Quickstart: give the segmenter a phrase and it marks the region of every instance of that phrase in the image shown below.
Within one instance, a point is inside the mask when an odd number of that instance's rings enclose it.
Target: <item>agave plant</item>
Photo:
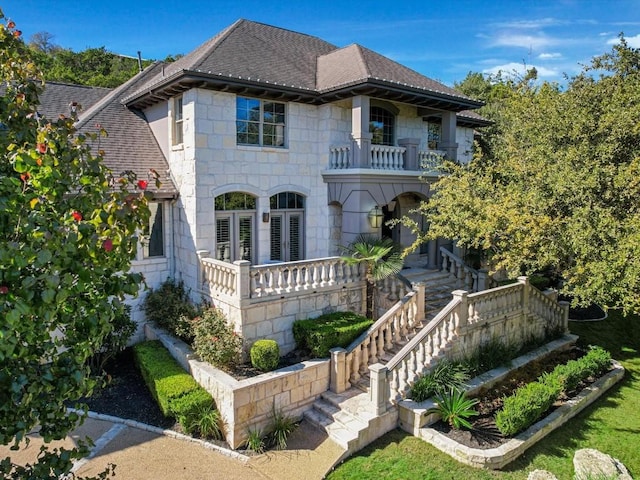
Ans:
[[[452,428],[457,429],[465,428],[472,429],[472,426],[468,419],[479,414],[474,408],[478,401],[477,399],[466,398],[464,391],[453,388],[449,392],[436,395],[436,400],[437,406],[430,408],[427,412],[428,414],[435,413],[439,414],[442,420],[448,423]]]

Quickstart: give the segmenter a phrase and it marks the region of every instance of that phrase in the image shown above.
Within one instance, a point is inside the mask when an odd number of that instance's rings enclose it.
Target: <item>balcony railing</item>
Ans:
[[[357,165],[353,158],[352,152],[350,146],[334,146],[330,148],[329,161],[329,170],[340,170],[356,168],[362,168],[378,170],[396,171],[415,170],[436,170],[441,164],[446,152],[437,150],[417,151],[417,168],[411,168],[407,156],[408,153],[406,148],[402,147],[379,145],[371,145],[367,164],[363,165]]]

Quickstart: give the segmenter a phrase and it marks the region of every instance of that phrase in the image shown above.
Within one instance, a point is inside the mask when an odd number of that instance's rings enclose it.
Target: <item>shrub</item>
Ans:
[[[351,312],[333,312],[316,318],[295,321],[293,325],[293,335],[298,348],[310,350],[313,355],[320,358],[329,356],[329,349],[336,347],[347,347],[364,331],[373,324],[373,320],[364,317]]]
[[[439,414],[442,420],[447,423],[453,428],[458,429],[464,428],[471,429],[472,425],[467,419],[478,414],[474,407],[478,403],[478,399],[472,399],[466,398],[464,392],[455,388],[451,388],[448,392],[439,393],[436,397],[437,406],[427,410],[427,414],[435,413]]]
[[[89,359],[89,366],[94,374],[101,374],[104,370],[105,364],[118,353],[125,349],[129,340],[136,330],[136,323],[130,317],[131,307],[128,305],[124,305],[122,311],[115,316],[112,324],[114,329],[105,337],[100,349]]]
[[[203,391],[194,379],[175,360],[159,341],[149,341],[134,345],[134,353],[137,364],[148,387],[164,415],[168,417],[176,416],[176,408],[180,414],[181,405],[188,405],[199,402],[201,400],[180,399],[191,394],[196,395],[198,399],[203,399],[203,394],[194,392]],[[209,402],[214,402],[209,395]]]
[[[445,360],[441,360],[431,371],[417,380],[413,385],[411,389],[411,398],[417,402],[421,402],[435,394],[441,394],[452,389],[461,389],[469,378],[469,374],[467,368],[462,364]]]
[[[198,315],[200,309],[192,303],[182,281],[177,282],[173,279],[168,279],[156,289],[149,292],[146,296],[143,303],[143,307],[147,320],[153,321],[173,334],[188,342],[192,341],[191,340],[189,320]]]
[[[496,416],[496,425],[503,435],[513,435],[527,428],[538,420],[542,414],[548,410],[562,391],[570,391],[576,388],[580,382],[591,376],[598,375],[605,371],[610,366],[611,360],[610,353],[599,347],[594,347],[586,355],[576,360],[572,360],[562,365],[558,365],[552,372],[542,375],[537,382],[533,382],[519,389],[512,395],[504,399],[503,409]]]
[[[255,342],[250,350],[250,357],[252,365],[259,370],[266,372],[276,369],[280,360],[280,352],[278,344],[275,340],[263,339]]]
[[[508,436],[513,435],[527,428],[538,420],[542,414],[549,409],[562,390],[558,383],[552,382],[538,383],[540,382],[532,382],[520,388],[512,395],[504,399],[503,409],[496,416],[495,422],[497,427],[503,435]]]
[[[194,319],[193,324],[194,339],[193,344],[194,349],[201,359],[223,369],[229,369],[239,362],[242,350],[242,337],[235,332],[232,325],[228,323],[222,312],[218,309],[212,307],[205,310],[200,317]]]

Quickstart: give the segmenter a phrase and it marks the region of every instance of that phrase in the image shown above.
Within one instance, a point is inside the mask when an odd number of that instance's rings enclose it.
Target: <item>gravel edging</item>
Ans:
[[[245,463],[249,461],[250,457],[205,440],[195,438],[173,430],[168,429],[164,429],[137,421],[89,411],[86,416],[88,418],[124,425],[157,434],[180,440],[198,444],[207,449],[215,451],[221,454]],[[76,413],[83,416],[83,411],[72,408],[67,408],[68,412]]]

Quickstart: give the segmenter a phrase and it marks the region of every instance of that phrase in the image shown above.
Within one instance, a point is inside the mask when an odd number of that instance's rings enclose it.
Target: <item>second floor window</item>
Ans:
[[[372,144],[385,145],[394,145],[394,131],[395,115],[382,107],[372,106],[370,109],[370,115],[369,130],[372,135]]]
[[[281,103],[249,98],[243,97],[237,97],[236,102],[236,121],[237,143],[240,145],[248,145],[281,147],[285,147],[285,127],[286,121],[285,104]]]
[[[173,145],[181,145],[183,142],[183,97],[178,97],[174,99],[173,108]]]

